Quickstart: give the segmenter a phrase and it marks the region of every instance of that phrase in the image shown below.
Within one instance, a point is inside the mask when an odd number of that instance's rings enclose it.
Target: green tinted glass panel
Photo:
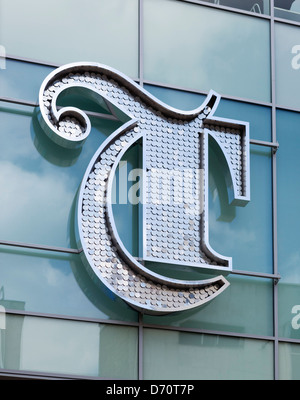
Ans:
[[[230,275],[225,278],[230,282],[230,286],[221,294],[204,306],[194,310],[181,313],[181,314],[156,317],[152,316],[144,316],[144,323],[163,325],[168,325],[189,328],[203,329],[221,331],[262,335],[273,335],[272,290],[272,282],[264,279],[253,278]],[[196,275],[192,275],[188,279],[200,279]]]
[[[293,307],[300,304],[299,294],[300,286],[300,270],[299,229],[300,219],[298,211],[299,207],[300,188],[299,179],[300,169],[298,149],[300,145],[300,137],[299,133],[300,119],[299,113],[284,111],[280,109],[277,113],[277,135],[280,146],[277,156],[278,210],[278,259],[279,273],[281,277],[279,284],[279,334],[285,337],[300,338],[300,330],[294,327],[292,322],[296,316],[292,311]]]
[[[15,61],[8,59],[6,61],[6,69],[0,70],[0,96],[3,97],[13,98],[27,101],[38,102],[38,96],[40,87],[44,79],[54,68],[31,63]]]
[[[278,105],[294,108],[300,108],[300,32],[299,27],[286,25],[278,23],[275,26],[276,52],[275,51],[276,60],[276,101]]]
[[[102,325],[95,323],[61,320],[23,316],[15,316],[6,314],[6,329],[0,332],[4,339],[0,343],[0,366],[5,369],[20,370],[71,375],[103,377],[104,378],[137,379],[137,329],[129,327]]]
[[[271,110],[269,107],[261,106],[225,99],[222,98],[215,113],[215,116],[242,121],[249,122],[250,132],[250,136],[252,139],[270,141],[271,139]],[[192,93],[150,85],[144,85],[144,88],[147,90],[160,100],[173,107],[183,110],[192,110],[200,106],[205,100],[206,96],[199,94]]]
[[[272,353],[273,347],[271,342],[239,338],[235,338],[178,332],[165,331],[150,329],[145,329],[144,344],[144,379],[150,379],[211,380],[217,379],[219,380],[232,379],[236,380],[243,379],[253,379],[260,380],[273,379],[273,373],[272,369],[273,355]]]
[[[264,101],[270,101],[270,73],[269,22],[264,20],[183,2],[168,0],[145,0],[144,5],[145,44],[144,53],[144,71],[145,79],[166,84],[206,91],[213,89],[222,94]]]
[[[280,146],[277,156],[278,206],[278,250],[279,270],[280,274],[285,281],[289,283],[300,283],[300,271],[299,264],[300,256],[298,235],[299,231],[300,217],[298,212],[299,206],[300,190],[299,177],[300,171],[299,156],[300,136],[299,132],[300,120],[300,115],[297,113],[280,110],[277,113],[277,136]]]
[[[300,22],[300,1],[298,0],[274,0],[274,16],[280,18],[288,19],[289,20]]]
[[[269,14],[269,0],[242,0],[244,1],[238,0],[203,0],[206,2],[218,5],[235,8],[260,14]]]
[[[210,244],[218,253],[232,257],[233,269],[245,270],[259,272],[272,273],[272,195],[271,154],[271,150],[255,145],[251,145],[250,159],[251,201],[244,207],[236,207],[228,204],[227,189],[224,177],[225,168],[219,153],[210,148],[210,179],[209,183],[210,189],[210,212],[209,216],[210,220]]]
[[[48,61],[48,62],[61,64],[80,61],[90,61],[102,63],[116,68],[132,77],[137,77],[138,64],[137,60],[138,48],[138,0],[91,0],[87,3],[77,0],[51,1],[51,5],[45,8],[45,3],[34,0],[27,0],[25,6],[23,0],[1,0],[0,7],[0,31],[1,43],[5,48],[7,54]],[[17,8],[22,12],[16,12]]]
[[[77,192],[86,169],[94,153],[106,137],[120,126],[119,122],[91,117],[92,131],[82,148],[75,150],[63,149],[46,137],[39,124],[38,120],[39,114],[29,107],[19,107],[1,103],[0,136],[1,141],[0,162],[0,181],[2,189],[0,196],[0,239],[64,247],[68,246],[76,247],[76,242],[74,236],[74,226]]]
[[[279,379],[286,380],[300,380],[300,344],[284,343],[279,343]]]
[[[91,318],[137,321],[137,313],[121,300],[112,295],[107,289],[100,285],[99,280],[91,278],[86,264],[81,261],[81,255],[64,254],[53,252],[25,249],[13,247],[0,246],[0,304],[7,309],[22,310],[33,312]]]

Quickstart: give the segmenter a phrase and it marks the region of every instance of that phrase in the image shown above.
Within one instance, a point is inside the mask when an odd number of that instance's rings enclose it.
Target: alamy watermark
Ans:
[[[2,45],[0,45],[0,69],[6,69],[6,51],[4,46]]]
[[[294,305],[292,308],[291,313],[296,315],[292,318],[291,324],[293,329],[297,330],[300,329],[300,305]]]
[[[300,45],[294,45],[291,50],[291,53],[294,54],[291,61],[291,65],[294,70],[296,70],[300,69]]]
[[[95,200],[103,204],[109,201],[113,204],[130,204],[134,205],[141,204],[164,205],[180,205],[185,207],[187,213],[193,213],[202,214],[204,205],[204,169],[186,169],[178,170],[154,168],[147,170],[141,168],[133,169],[128,172],[128,168],[126,160],[119,163],[117,178],[113,180],[111,199],[106,198],[106,193],[100,185],[99,189],[94,191]]]

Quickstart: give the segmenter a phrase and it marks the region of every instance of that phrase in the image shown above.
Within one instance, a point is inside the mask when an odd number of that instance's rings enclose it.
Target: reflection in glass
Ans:
[[[275,5],[274,13],[275,17],[289,19],[289,20],[300,21],[300,0],[274,0],[274,7]]]
[[[3,369],[9,369],[61,374],[121,379],[137,379],[137,329],[130,327],[103,325],[96,323],[61,320],[49,318],[7,315],[8,323],[0,354],[4,354]]]
[[[46,9],[44,3],[34,0],[27,0],[24,8],[24,0],[1,0],[0,12],[1,42],[9,53],[16,56],[30,58],[60,64],[82,61],[90,61],[97,62],[111,66],[120,70],[131,77],[136,78],[138,74],[138,0],[90,0],[84,5],[81,0],[51,0],[51,6]],[[16,10],[23,10],[17,13]]]
[[[273,378],[273,344],[267,341],[224,337],[220,336],[178,332],[150,329],[144,329],[144,379],[173,379],[188,380],[193,379],[197,380],[232,379],[236,380],[245,379],[268,380]]]
[[[220,5],[230,7],[261,14],[269,14],[269,0],[216,0],[203,0],[217,5]]]
[[[31,63],[18,61],[7,59],[6,62],[6,69],[1,69],[0,76],[1,97],[15,98],[20,100],[24,100],[34,102],[38,102],[38,95],[41,84],[45,78],[54,68]]]
[[[77,192],[86,169],[94,153],[107,136],[120,126],[120,122],[101,119],[95,117],[91,118],[92,130],[84,145],[78,150],[65,149],[50,141],[41,128],[38,121],[38,112],[28,107],[3,104],[0,110],[0,138],[1,142],[0,161],[1,172],[0,179],[1,188],[6,188],[0,194],[0,239],[5,240],[76,248],[77,244],[74,238],[74,216]]]
[[[277,105],[287,107],[294,109],[300,108],[300,60],[300,32],[299,27],[280,23],[275,23],[275,39],[276,49],[275,53],[276,71],[276,101]]]
[[[222,254],[232,257],[233,269],[268,273],[272,273],[273,268],[272,263],[273,258],[272,253],[272,197],[271,174],[271,150],[254,145],[251,145],[250,157],[251,181],[250,202],[244,207],[236,207],[228,203],[228,190],[224,176],[226,170],[222,158],[216,149],[210,149],[209,164],[210,171],[209,180],[210,194],[209,233],[211,246],[217,251]]]
[[[300,344],[286,343],[279,343],[279,379],[284,380],[300,380]]]
[[[137,321],[137,312],[132,309],[124,302],[109,292],[101,285],[99,280],[94,281],[88,273],[86,266],[81,260],[81,255],[68,254],[0,246],[0,270],[2,293],[0,297],[0,304],[8,309],[19,310],[41,313],[103,319]]]

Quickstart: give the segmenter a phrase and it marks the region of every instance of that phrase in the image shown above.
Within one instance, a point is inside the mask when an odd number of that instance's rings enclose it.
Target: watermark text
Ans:
[[[291,313],[296,315],[292,318],[291,324],[293,329],[297,330],[300,329],[300,305],[294,305],[292,308]]]
[[[140,168],[132,169],[128,172],[126,160],[119,163],[117,178],[113,180],[110,199],[106,197],[107,193],[104,189],[103,185],[99,184],[99,190],[94,191],[95,200],[103,204],[109,202],[112,204],[129,204],[133,205],[142,204],[183,206],[191,212],[195,211],[199,214],[203,213],[204,201],[204,169],[190,169],[174,170],[161,168],[161,169],[154,168],[147,170]]]

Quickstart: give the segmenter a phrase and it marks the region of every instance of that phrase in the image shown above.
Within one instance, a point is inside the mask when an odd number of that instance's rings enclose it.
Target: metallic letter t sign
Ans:
[[[96,152],[89,165],[83,178],[78,201],[78,218],[79,236],[85,257],[94,276],[113,292],[139,311],[154,314],[162,314],[194,308],[203,304],[220,294],[230,283],[222,276],[198,281],[173,279],[154,272],[147,265],[148,261],[177,265],[190,266],[213,272],[229,273],[232,267],[231,258],[220,255],[209,246],[208,207],[208,140],[209,136],[219,146],[227,163],[231,178],[232,200],[236,205],[245,205],[249,200],[249,132],[248,123],[215,117],[214,113],[220,100],[219,95],[211,90],[206,100],[198,109],[190,111],[180,111],[164,104],[123,74],[104,65],[93,63],[73,63],[54,70],[44,81],[40,90],[39,101],[44,129],[48,136],[59,145],[72,149],[81,145],[90,133],[90,122],[85,112],[73,107],[57,108],[57,98],[70,89],[88,91],[106,112],[122,122],[122,126],[109,136]],[[124,153],[138,140],[142,140],[143,150],[143,261],[138,260],[129,253],[122,242],[117,231],[111,202],[113,179],[116,169]]]

